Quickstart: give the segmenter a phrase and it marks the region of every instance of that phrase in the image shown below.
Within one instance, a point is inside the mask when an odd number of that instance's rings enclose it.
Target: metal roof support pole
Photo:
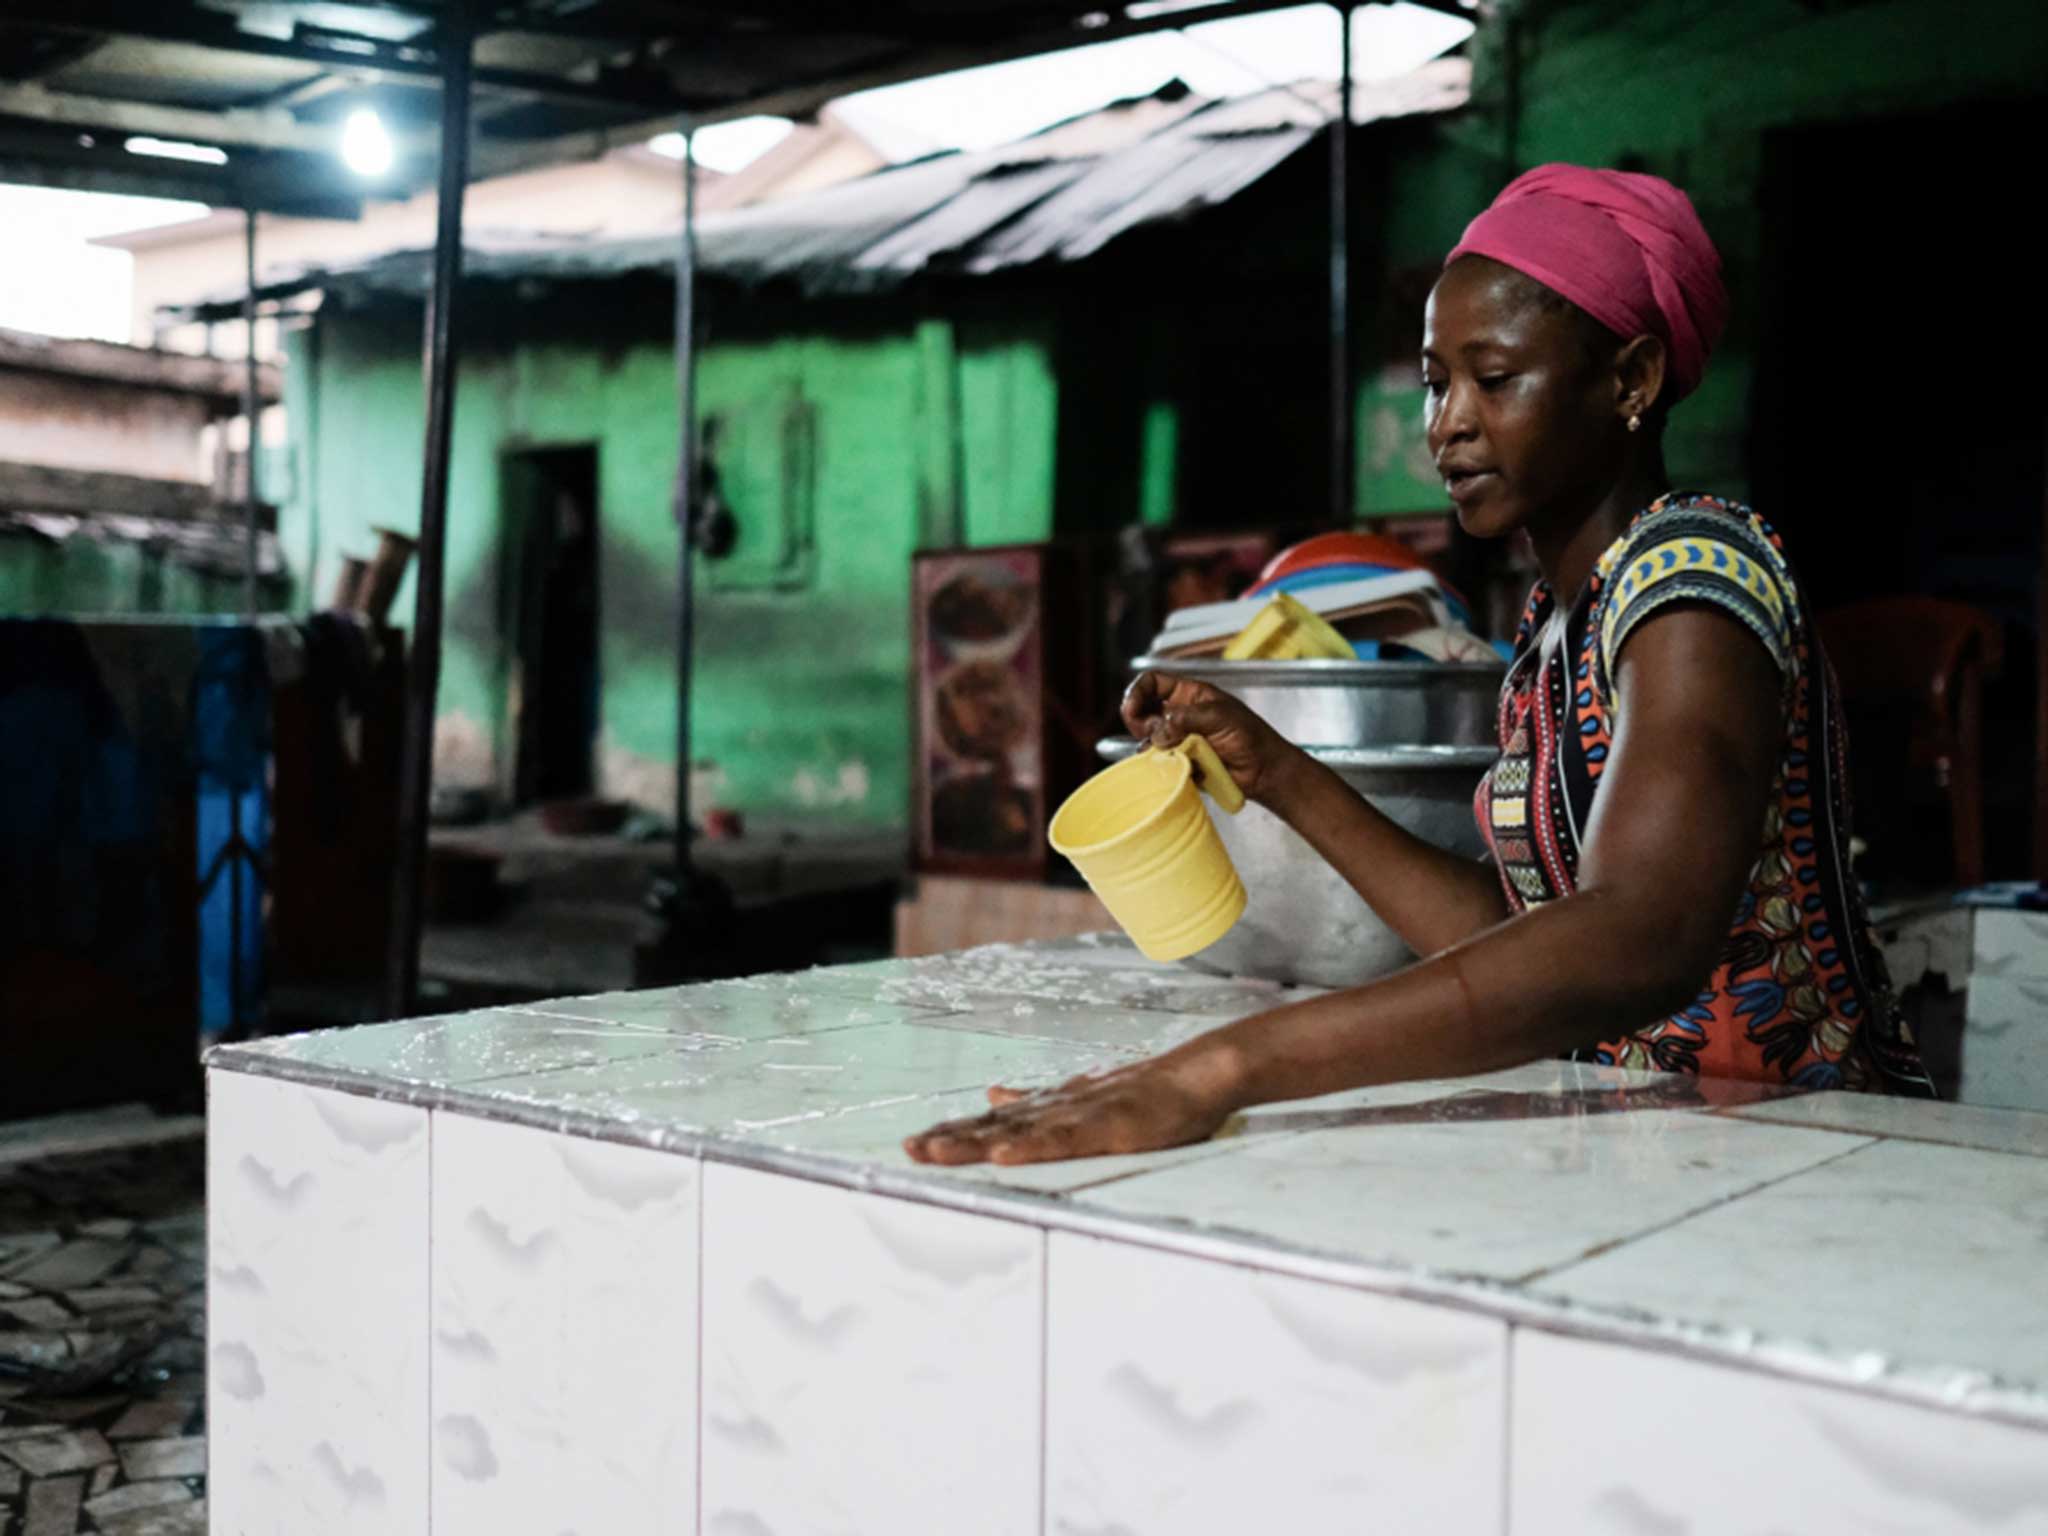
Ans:
[[[245,621],[253,624],[258,616],[259,487],[257,462],[260,439],[256,312],[256,214],[252,205],[244,208],[244,248],[246,284],[243,305],[246,350],[242,403],[247,432],[244,468],[244,556],[243,593]],[[245,1034],[243,958],[244,876],[242,812],[245,785],[229,780],[230,838],[228,848],[230,882],[228,1039],[240,1039]]]
[[[1353,106],[1352,3],[1342,0],[1336,5],[1341,31],[1337,116],[1331,132],[1330,155],[1330,491],[1330,522],[1337,527],[1348,527],[1355,516],[1355,463],[1351,351],[1348,142]]]
[[[247,350],[243,392],[243,411],[249,435],[245,455],[244,498],[245,529],[244,606],[246,617],[253,622],[259,611],[258,580],[259,498],[257,461],[260,443],[260,405],[258,385],[256,290],[256,214],[253,206],[244,208],[244,244],[246,288],[242,306]]]
[[[694,123],[686,118],[682,124],[683,221],[676,261],[674,357],[678,400],[678,463],[673,508],[679,535],[676,730],[675,850],[678,899],[690,889],[692,869],[690,782],[692,755],[691,709],[693,662],[695,512],[699,478],[699,441],[696,426],[696,341],[694,320],[696,273]]]
[[[678,405],[678,459],[673,508],[678,530],[675,827],[673,876],[658,876],[648,904],[663,920],[651,943],[635,946],[636,983],[650,985],[731,973],[720,968],[730,962],[736,923],[729,890],[716,875],[696,862],[691,839],[692,691],[694,660],[695,555],[703,454],[697,423],[696,226],[695,125],[686,118],[682,125],[683,222],[676,258],[675,359]]]
[[[2036,591],[2036,664],[2037,686],[2035,740],[2035,784],[2033,877],[2039,886],[2048,887],[2048,485],[2044,485],[2044,520],[2040,568]]]
[[[469,160],[472,18],[463,0],[454,0],[442,13],[437,32],[442,68],[437,224],[432,284],[425,311],[423,349],[426,422],[414,616],[402,750],[397,855],[394,868],[384,1003],[386,1017],[401,1017],[413,1008],[417,991],[433,741],[441,647],[449,459],[459,342],[455,319],[462,260],[462,215]]]

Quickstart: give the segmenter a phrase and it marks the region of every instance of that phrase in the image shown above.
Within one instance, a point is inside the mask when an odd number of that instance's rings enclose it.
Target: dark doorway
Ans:
[[[507,592],[511,600],[510,716],[515,748],[513,799],[519,805],[588,795],[593,788],[599,695],[596,447],[583,446],[520,451],[505,459]]]
[[[2039,139],[2048,103],[2032,101],[1935,114],[1782,130],[1766,138],[1761,188],[1762,264],[1755,283],[1757,353],[1751,462],[1757,509],[1786,531],[1818,609],[1894,594],[1936,597],[1980,607],[2002,625],[2005,665],[1985,696],[1985,820],[1989,878],[2019,878],[2029,874],[2036,720],[2037,596],[2048,451],[2048,373],[2039,364],[2048,340],[2048,310],[2026,299],[2012,235],[2013,151]]]

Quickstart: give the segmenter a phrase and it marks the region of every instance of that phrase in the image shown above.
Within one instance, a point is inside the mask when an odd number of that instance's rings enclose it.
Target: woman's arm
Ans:
[[[1429,956],[1476,935],[1510,915],[1498,869],[1491,859],[1477,860],[1449,852],[1407,831],[1375,808],[1330,768],[1299,751],[1266,803],[1331,866],[1415,954]]]
[[[1123,716],[1134,737],[1169,747],[1191,732],[1206,735],[1247,795],[1274,811],[1330,865],[1416,954],[1431,955],[1498,922],[1509,914],[1495,865],[1452,854],[1408,832],[1383,815],[1327,767],[1284,740],[1235,699],[1203,683],[1148,672],[1134,682],[1124,701]]]
[[[1577,894],[1517,916],[1383,981],[1232,1024],[1148,1061],[1029,1096],[994,1089],[991,1114],[934,1128],[905,1142],[910,1156],[931,1162],[1016,1162],[1157,1148],[1207,1137],[1238,1107],[1396,1080],[1469,1075],[1549,1055],[1655,1021],[1690,1002],[1710,972],[1755,859],[1784,729],[1780,678],[1764,649],[1734,620],[1709,610],[1675,606],[1642,623],[1624,645],[1616,681],[1619,729],[1586,838]]]

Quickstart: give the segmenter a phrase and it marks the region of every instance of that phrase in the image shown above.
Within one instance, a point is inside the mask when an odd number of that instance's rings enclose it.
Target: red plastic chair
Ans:
[[[1818,618],[1823,645],[1833,665],[1851,725],[1851,763],[1864,752],[1905,751],[1903,782],[1930,781],[1949,806],[1953,883],[1968,888],[1984,880],[1982,686],[2002,665],[2002,633],[1997,620],[1973,606],[1929,598],[1901,596],[1873,599],[1829,611]],[[1855,734],[1857,717],[1905,719],[1905,742]],[[1882,837],[1889,819],[1907,814],[1905,805],[1861,805],[1857,824]]]

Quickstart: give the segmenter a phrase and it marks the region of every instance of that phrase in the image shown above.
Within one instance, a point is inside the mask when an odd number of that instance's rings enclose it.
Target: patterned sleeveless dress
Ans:
[[[1545,661],[1539,640],[1556,604],[1546,583],[1537,582],[1520,622],[1497,716],[1501,756],[1475,794],[1475,812],[1515,913],[1573,893],[1585,830],[1617,727],[1612,668],[1633,628],[1672,603],[1709,604],[1743,624],[1767,649],[1785,681],[1786,731],[1756,860],[1716,964],[1693,1003],[1672,1016],[1572,1053],[1575,1059],[1616,1066],[1758,1080],[1810,1088],[1852,1088],[1931,1096],[1934,1090],[1897,1008],[1848,859],[1850,827],[1844,733],[1834,680],[1778,534],[1747,508],[1709,496],[1673,494],[1654,502],[1604,553],[1566,620],[1565,643]]]

